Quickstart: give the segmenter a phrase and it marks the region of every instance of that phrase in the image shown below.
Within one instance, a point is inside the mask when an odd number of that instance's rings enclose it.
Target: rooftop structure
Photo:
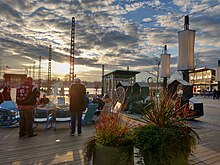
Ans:
[[[115,70],[115,71],[108,73],[104,75],[104,93],[108,93],[111,97],[113,96],[116,88],[116,85],[120,82],[126,82],[131,85],[133,85],[136,81],[136,74],[137,74],[141,73],[137,71],[121,70]]]
[[[3,77],[4,79],[4,83],[10,85],[12,87],[16,87],[22,83],[24,82],[27,77],[27,74],[23,74],[11,73],[4,73]]]

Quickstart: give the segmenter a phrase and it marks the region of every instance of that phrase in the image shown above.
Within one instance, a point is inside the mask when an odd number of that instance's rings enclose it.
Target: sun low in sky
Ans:
[[[52,77],[61,77],[69,74],[70,44],[70,34],[72,22],[72,17],[75,17],[75,72],[77,76],[83,80],[90,81],[94,81],[101,80],[101,75],[102,65],[105,64],[105,73],[118,69],[128,69],[142,72],[137,80],[145,80],[148,72],[154,71],[160,56],[163,52],[164,45],[168,45],[168,53],[171,54],[172,76],[179,75],[176,70],[178,55],[178,42],[177,33],[183,29],[185,15],[189,15],[191,29],[196,31],[195,50],[196,66],[201,67],[216,68],[220,52],[220,0],[118,0],[61,0],[57,1],[27,0],[5,0],[0,2],[0,57],[3,61],[3,65],[17,70],[31,67],[35,63],[36,73],[40,55],[42,59],[42,73],[47,74],[48,68],[49,45],[52,45]]]

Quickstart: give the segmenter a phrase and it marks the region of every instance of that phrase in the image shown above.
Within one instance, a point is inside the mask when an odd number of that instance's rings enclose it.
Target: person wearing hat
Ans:
[[[22,137],[27,135],[29,137],[33,137],[38,135],[36,132],[35,134],[33,128],[34,114],[35,106],[37,102],[37,97],[39,97],[40,93],[36,86],[33,85],[33,80],[31,77],[27,77],[24,83],[23,83],[17,88],[16,95],[16,102],[18,106],[20,116],[19,125],[19,137]]]
[[[85,100],[86,93],[86,89],[84,85],[82,83],[81,85],[81,80],[79,78],[75,78],[74,81],[73,85],[72,83],[69,89],[70,103],[71,121],[71,131],[70,133],[73,137],[75,134],[76,120],[76,118],[78,122],[78,126],[77,130],[79,136],[80,135],[82,134],[82,112],[85,111],[86,107]]]

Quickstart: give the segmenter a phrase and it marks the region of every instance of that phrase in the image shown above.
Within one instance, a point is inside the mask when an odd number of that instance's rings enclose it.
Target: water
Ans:
[[[48,97],[50,100],[51,101],[56,104],[57,104],[57,98],[60,97],[62,97],[56,94],[51,94],[53,95],[49,95]],[[68,104],[69,102],[69,96],[68,98],[69,91],[68,93],[69,89],[70,88],[64,88],[64,92],[65,96],[64,95],[65,99],[65,103]],[[16,88],[11,88],[11,96],[13,101],[16,101]],[[89,92],[90,95],[92,95],[96,94],[96,92],[95,88],[86,88],[87,92]],[[97,94],[99,94],[100,96],[101,92],[101,88],[97,90]],[[44,92],[41,92],[41,96],[40,97],[42,98]],[[58,92],[60,92],[60,88],[58,88]]]
[[[95,88],[86,88],[86,91],[90,93],[89,94],[93,95],[97,93],[99,96],[101,93],[101,88],[97,89],[97,92]],[[68,95],[69,93],[69,89],[70,88],[66,87],[64,89],[64,95]],[[58,94],[61,93],[61,88],[57,88],[53,91],[56,91],[54,92]],[[40,89],[46,90],[46,88],[42,88]]]
[[[87,92],[90,92],[88,93],[93,95],[97,93],[96,92],[95,88],[87,88],[87,90],[86,88]],[[101,93],[101,89],[98,89],[97,92],[98,95],[102,94]]]

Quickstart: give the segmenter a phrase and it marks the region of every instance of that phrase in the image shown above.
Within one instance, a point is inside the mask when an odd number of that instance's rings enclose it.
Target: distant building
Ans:
[[[112,97],[114,94],[116,87],[116,85],[120,82],[127,82],[128,84],[133,85],[136,81],[136,74],[137,74],[141,73],[136,71],[122,70],[116,70],[114,71],[109,73],[105,75],[104,76],[104,94],[107,93]]]
[[[3,77],[4,79],[4,83],[10,85],[10,87],[15,88],[19,85],[24,82],[27,77],[27,74],[18,74],[4,73]]]
[[[216,88],[217,90],[217,86],[218,84],[215,80],[215,71],[214,69],[204,68],[199,68],[192,71],[189,74],[189,83],[193,85],[193,93],[195,94],[199,94],[203,91],[212,91]]]
[[[145,82],[136,82],[133,86],[132,93],[138,97],[142,100],[148,99],[147,98],[149,95],[149,87],[147,83]]]

